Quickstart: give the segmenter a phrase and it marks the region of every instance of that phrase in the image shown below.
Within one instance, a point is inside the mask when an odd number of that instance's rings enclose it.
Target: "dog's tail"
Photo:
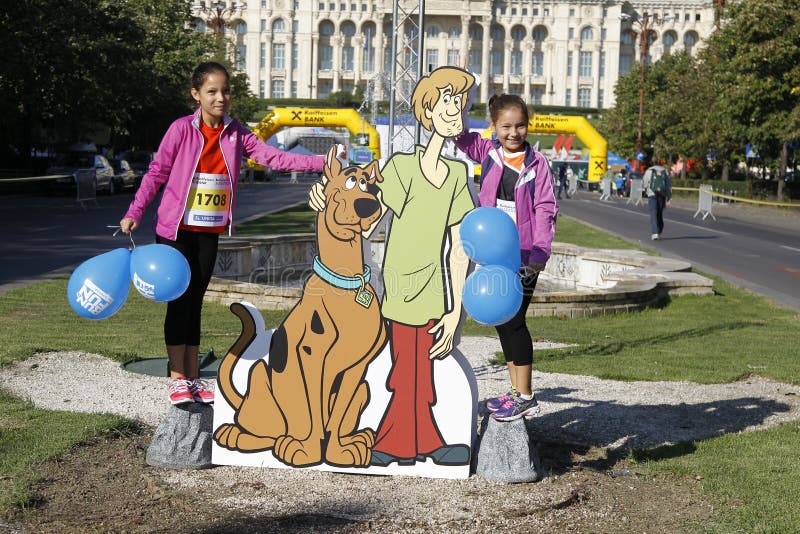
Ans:
[[[235,302],[230,305],[231,311],[239,318],[242,324],[242,332],[226,354],[219,366],[217,381],[217,390],[234,410],[238,410],[243,402],[243,397],[235,388],[233,382],[233,372],[235,365],[256,337],[256,324],[249,310],[242,303]]]

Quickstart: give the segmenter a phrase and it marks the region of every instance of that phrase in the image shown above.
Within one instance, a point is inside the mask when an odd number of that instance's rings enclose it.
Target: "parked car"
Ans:
[[[126,160],[135,174],[141,179],[148,171],[150,163],[153,161],[154,153],[147,151],[124,151],[119,153],[117,157],[119,159]]]
[[[55,162],[45,172],[50,175],[69,175],[62,178],[55,179],[54,186],[57,191],[70,191],[76,189],[76,182],[75,173],[80,170],[90,169],[95,171],[95,191],[104,191],[111,194],[116,193],[116,186],[114,182],[114,170],[109,162],[104,156],[87,152],[71,151],[57,156]]]
[[[135,172],[132,168],[129,162],[125,159],[112,159],[110,162],[114,170],[114,184],[116,189],[120,191],[127,189],[136,189],[141,181],[142,175]]]

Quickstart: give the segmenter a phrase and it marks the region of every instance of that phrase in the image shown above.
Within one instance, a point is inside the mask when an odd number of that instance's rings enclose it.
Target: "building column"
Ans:
[[[480,101],[488,104],[489,92],[489,87],[491,83],[491,75],[489,71],[489,57],[491,48],[490,35],[491,18],[483,17],[480,22],[482,29],[482,47],[483,55],[481,63],[481,69],[482,83],[480,89]]]
[[[469,37],[469,24],[471,17],[468,15],[461,15],[461,36],[459,58],[462,64],[460,66],[467,70],[468,70],[469,49],[470,42]]]
[[[265,94],[268,98],[272,98],[272,72],[271,65],[272,55],[273,37],[271,32],[268,32],[265,36],[266,49],[265,54],[266,65],[264,77],[265,85]]]
[[[548,105],[553,105],[562,104],[554,102],[556,93],[554,85],[555,81],[555,69],[554,60],[555,44],[550,42],[544,44],[543,56],[544,58],[543,72],[545,81],[545,92],[543,100],[543,104]]]
[[[513,50],[513,41],[507,41],[503,47],[504,51],[503,60],[503,78],[502,87],[503,93],[509,94],[510,88],[510,74],[511,54]]]
[[[354,61],[353,69],[354,77],[354,90],[358,87],[362,76],[362,69],[363,63],[365,38],[361,35],[351,37],[351,42],[355,48],[353,61]]]
[[[532,70],[532,51],[534,43],[528,39],[522,45],[523,56],[522,57],[522,72],[524,89],[523,89],[525,101],[530,105],[533,103],[533,98],[531,88],[531,79],[533,75]]]
[[[333,80],[331,92],[338,92],[340,89],[341,65],[341,60],[343,41],[341,34],[331,37],[331,42],[333,46]]]
[[[293,53],[295,38],[294,34],[290,34],[289,38],[286,43],[287,52],[285,60],[286,64],[285,87],[284,92],[285,96],[290,98],[292,97],[291,90],[293,79],[294,79],[292,65]],[[298,62],[298,68],[299,66],[299,60]]]
[[[600,44],[595,44],[593,47],[592,62],[592,70],[593,86],[592,91],[591,106],[596,108],[598,107],[600,86],[600,62],[601,50],[602,48]]]
[[[319,80],[318,76],[319,68],[319,36],[317,33],[313,33],[310,45],[310,62],[309,85],[309,98],[318,98],[318,86]]]

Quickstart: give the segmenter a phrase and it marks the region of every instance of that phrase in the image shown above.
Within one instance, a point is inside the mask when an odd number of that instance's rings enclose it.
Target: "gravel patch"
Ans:
[[[641,448],[682,441],[703,439],[724,434],[768,427],[800,419],[800,387],[754,376],[733,383],[705,385],[688,382],[639,382],[604,380],[593,377],[534,372],[533,383],[542,411],[529,426],[533,436],[552,441],[609,448]],[[166,395],[166,379],[127,372],[118,363],[101,356],[77,352],[40,353],[0,370],[0,384],[18,397],[30,400],[35,406],[48,409],[95,413],[107,412],[133,418],[156,427],[169,407]],[[508,386],[506,367],[487,365],[488,358],[501,350],[499,341],[492,337],[464,336],[459,346],[475,370],[479,396],[482,400],[503,393]],[[564,345],[536,342],[533,349],[559,347]]]
[[[708,516],[712,507],[698,500],[696,488],[677,481],[663,483],[629,474],[621,478],[612,472],[591,474],[580,467],[548,473],[542,482],[518,485],[525,498],[508,500],[508,487],[473,475],[465,480],[364,476],[317,471],[223,466],[205,470],[148,469],[147,473],[176,490],[202,497],[217,509],[251,519],[218,525],[215,531],[270,532],[249,522],[261,519],[293,531],[300,526],[327,531],[459,532],[525,528],[553,531],[612,531],[616,528],[644,531],[655,525],[680,530],[681,521]],[[702,385],[686,382],[629,382],[602,380],[593,377],[534,372],[534,386],[543,412],[527,424],[534,439],[546,444],[561,443],[573,447],[601,447],[609,458],[612,449],[640,448],[762,428],[800,419],[800,387],[755,377],[729,384]],[[133,418],[156,427],[169,407],[166,398],[166,378],[132,374],[105,357],[77,352],[43,353],[0,370],[0,384],[9,391],[41,408],[95,413],[108,412]],[[502,393],[509,384],[505,367],[486,365],[488,357],[501,350],[496,337],[462,337],[460,348],[475,369],[480,400]],[[562,345],[536,342],[535,349]],[[679,506],[665,508],[664,499]],[[553,453],[552,444],[542,450]]]

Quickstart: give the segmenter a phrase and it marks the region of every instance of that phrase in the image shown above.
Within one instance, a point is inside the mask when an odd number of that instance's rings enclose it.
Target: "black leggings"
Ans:
[[[522,278],[523,296],[520,308],[515,316],[506,323],[496,327],[506,362],[512,363],[518,366],[531,365],[533,361],[532,339],[525,320],[525,315],[531,300],[538,278],[538,273],[533,276]]]
[[[191,274],[191,281],[186,291],[179,298],[168,303],[164,324],[164,336],[166,345],[185,345],[200,346],[201,314],[203,298],[210,281],[215,265],[219,238],[219,234],[214,233],[179,230],[175,242],[157,235],[157,243],[174,247],[182,253],[189,263]]]

